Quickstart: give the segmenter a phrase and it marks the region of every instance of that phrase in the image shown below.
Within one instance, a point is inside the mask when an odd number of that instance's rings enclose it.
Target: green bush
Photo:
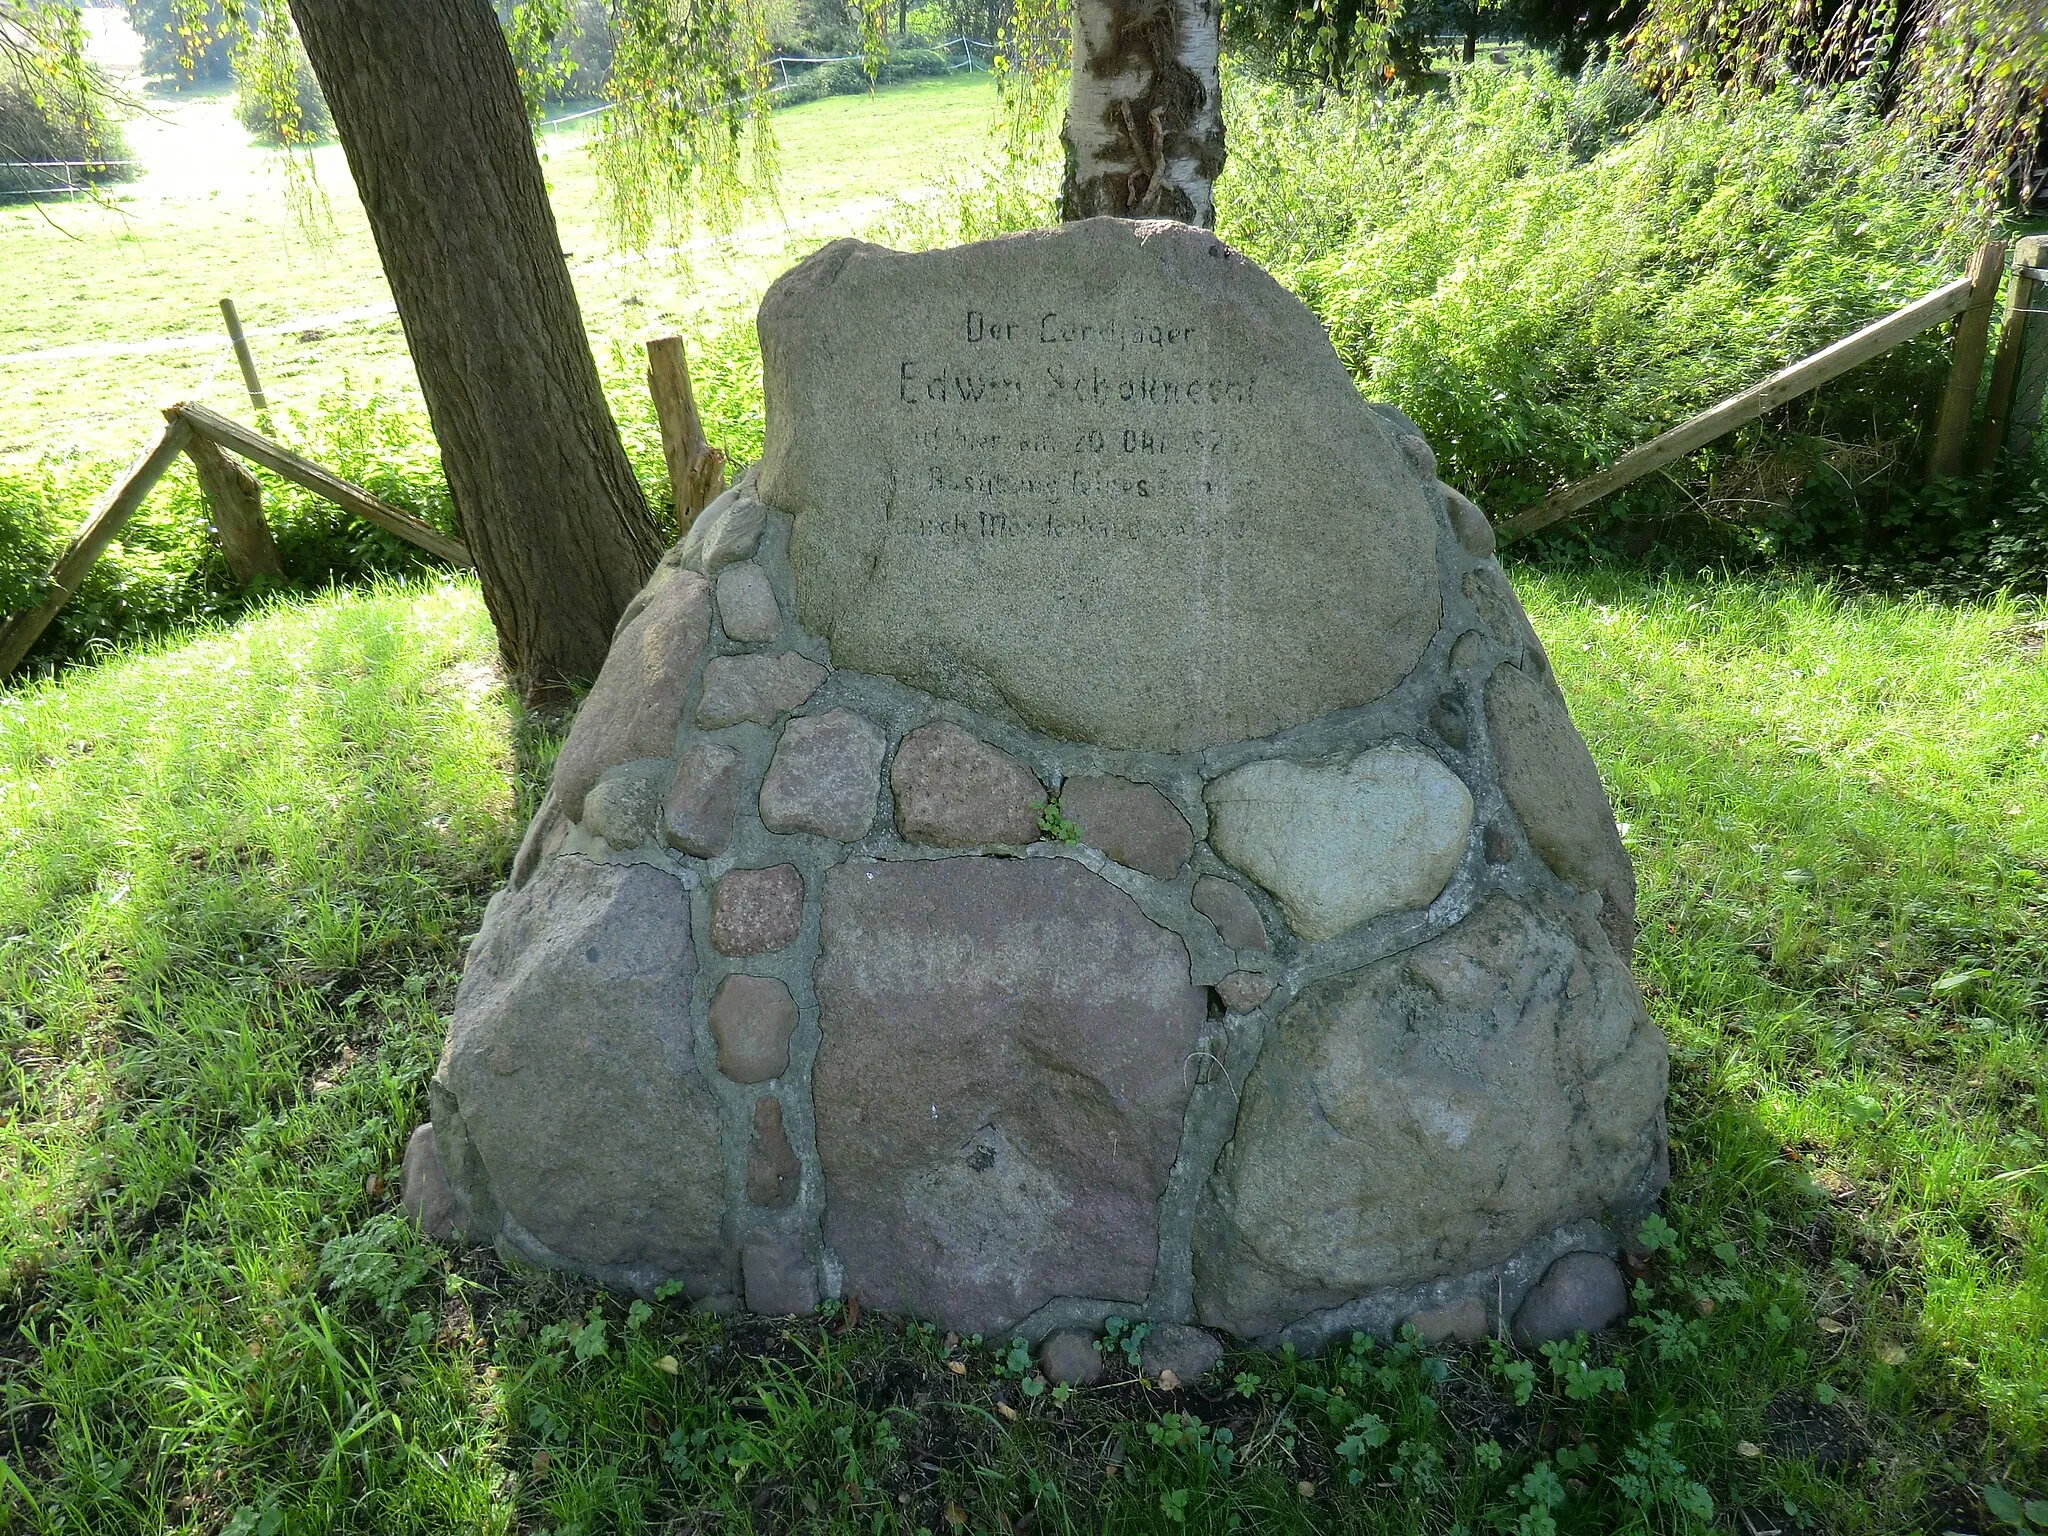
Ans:
[[[792,78],[790,86],[775,93],[777,106],[795,105],[833,95],[865,94],[875,85],[895,84],[913,79],[942,76],[950,71],[944,56],[927,48],[893,49],[872,82],[860,60],[842,59],[809,68],[809,72]]]
[[[35,195],[57,187],[130,179],[134,170],[123,163],[128,151],[121,127],[109,114],[102,96],[68,89],[55,91],[33,79],[20,57],[0,47],[0,197]],[[35,162],[74,162],[69,171],[35,167]]]
[[[54,666],[188,623],[237,614],[267,590],[313,591],[388,575],[412,575],[438,567],[432,556],[308,493],[261,470],[264,515],[278,551],[284,577],[256,592],[244,592],[235,581],[210,531],[205,505],[188,461],[181,457],[91,569],[30,654],[29,668]],[[284,440],[322,464],[447,533],[459,533],[426,419],[385,396],[354,396],[345,382],[308,413],[294,413],[282,429]],[[0,612],[13,612],[41,600],[47,570],[121,466],[97,460],[47,461],[34,469],[0,472]]]
[[[258,45],[253,40],[236,58],[237,99],[235,116],[244,128],[261,143],[274,146],[332,138],[334,130],[331,114],[302,45],[294,37],[291,42],[292,76],[289,98],[295,106],[297,117],[288,135],[280,105],[264,82],[270,67],[255,54]]]
[[[1778,96],[1753,106],[1659,114],[1620,69],[1596,68],[1575,81],[1538,62],[1511,69],[1472,68],[1438,98],[1338,98],[1318,107],[1283,88],[1235,78],[1228,95],[1233,159],[1218,193],[1221,231],[1305,297],[1369,395],[1397,404],[1425,427],[1448,478],[1500,516],[1527,505],[1689,415],[1948,280],[1958,261],[1946,243],[1957,187],[1945,166],[1908,160],[1864,106],[1848,95]],[[1943,367],[1941,339],[1931,333],[1858,370],[1800,407],[1616,498],[1625,514],[1709,511],[1745,524],[1790,518],[1803,488],[1831,459],[1868,483],[1908,457],[1920,412]]]

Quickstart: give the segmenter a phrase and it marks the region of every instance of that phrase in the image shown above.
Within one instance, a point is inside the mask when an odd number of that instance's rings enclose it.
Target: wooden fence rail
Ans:
[[[0,678],[12,673],[78,588],[92,565],[120,531],[181,451],[192,459],[229,567],[242,583],[281,572],[275,547],[261,510],[259,484],[229,454],[241,455],[455,566],[473,565],[465,545],[257,432],[200,404],[184,403],[166,408],[164,428],[113,485],[47,573],[48,594],[40,604],[0,620]]]
[[[1555,491],[1535,506],[1502,521],[1497,531],[1502,538],[1523,537],[1590,508],[1601,499],[1703,447],[1779,405],[1807,393],[1930,328],[1961,315],[1953,359],[1930,449],[1929,475],[1955,475],[1963,466],[1971,410],[1983,375],[1988,324],[2004,262],[2004,245],[1991,241],[1977,251],[1968,274],[1724,400],[1621,456],[1604,470]],[[1996,457],[2003,418],[1988,411],[1980,456],[1985,466]],[[2009,323],[2001,339],[1999,366],[2005,366],[2005,345],[2020,345]]]

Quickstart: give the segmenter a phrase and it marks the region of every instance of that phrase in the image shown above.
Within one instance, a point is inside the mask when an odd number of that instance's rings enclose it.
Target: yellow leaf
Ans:
[[[672,1355],[665,1355],[655,1362],[657,1369],[672,1376],[678,1375],[680,1367],[677,1358]]]
[[[1737,1455],[1745,1459],[1758,1459],[1762,1454],[1761,1448],[1755,1444],[1746,1440],[1737,1441],[1736,1449]]]

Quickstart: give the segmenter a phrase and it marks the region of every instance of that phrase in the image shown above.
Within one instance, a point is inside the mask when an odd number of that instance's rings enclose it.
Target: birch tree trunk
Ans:
[[[1070,99],[1062,137],[1066,152],[1061,216],[1068,221],[1099,215],[1168,219],[1214,228],[1213,184],[1226,160],[1218,68],[1220,0],[1074,0]]]
[[[594,678],[605,660],[614,624],[660,557],[661,541],[622,446],[587,340],[507,45],[488,0],[291,0],[291,10],[332,114],[395,300],[441,452],[443,467],[510,676],[529,703],[557,699],[566,680]]]

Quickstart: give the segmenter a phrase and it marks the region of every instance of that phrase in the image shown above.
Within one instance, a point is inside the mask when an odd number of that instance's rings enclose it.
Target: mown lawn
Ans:
[[[2034,609],[1847,601],[1790,579],[1682,582],[1520,572],[1520,583],[1616,797],[1644,888],[1638,970],[1674,1049],[1674,1182],[1626,1334],[1535,1359],[1360,1346],[1320,1361],[1241,1355],[1196,1390],[1044,1392],[1002,1347],[845,1312],[793,1325],[729,1321],[597,1293],[424,1246],[393,1213],[398,1152],[417,1118],[467,936],[505,866],[551,744],[515,722],[474,588],[458,582],[323,598],[0,697],[0,1522],[31,1532],[913,1532],[1992,1531],[1981,1489],[2048,1497],[2048,1121],[2044,1121],[2043,962],[2048,945],[2048,672]]]

